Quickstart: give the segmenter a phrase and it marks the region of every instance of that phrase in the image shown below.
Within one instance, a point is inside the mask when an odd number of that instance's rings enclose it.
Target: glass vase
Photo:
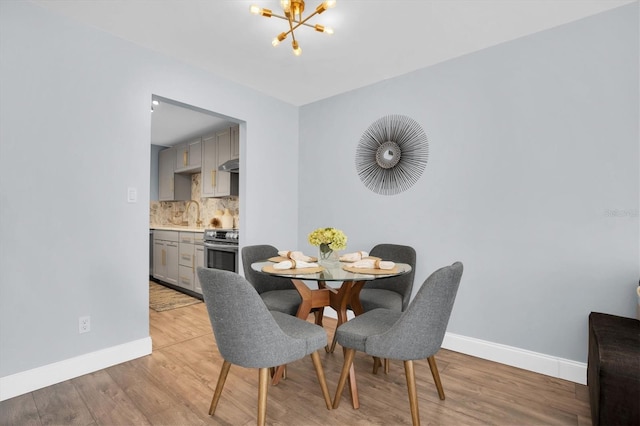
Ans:
[[[336,254],[333,249],[330,248],[328,244],[320,244],[318,252],[318,262],[320,265],[331,266],[337,262],[337,258]]]

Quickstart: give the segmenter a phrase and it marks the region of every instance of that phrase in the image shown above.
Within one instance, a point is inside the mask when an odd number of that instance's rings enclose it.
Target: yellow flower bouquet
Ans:
[[[341,250],[346,248],[347,244],[347,237],[341,230],[334,228],[328,227],[326,228],[319,228],[315,230],[308,235],[308,239],[309,243],[319,247],[319,260],[325,260],[330,258],[334,250]]]

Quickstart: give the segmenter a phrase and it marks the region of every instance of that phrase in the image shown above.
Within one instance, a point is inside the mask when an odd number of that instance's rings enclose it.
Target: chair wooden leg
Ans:
[[[442,384],[440,378],[436,362],[434,354],[427,358],[430,369],[437,389],[440,400],[445,400],[445,395]]]
[[[326,351],[329,353],[333,353],[335,349],[337,342],[337,335],[334,334],[331,345],[326,348]]]
[[[311,354],[312,361],[316,371],[317,376],[322,392],[326,405],[327,409],[331,410],[331,401],[327,385],[325,376],[321,362],[320,357],[317,351]]]
[[[420,424],[418,403],[416,386],[414,368],[412,360],[404,361],[405,373],[407,384],[410,406],[413,426],[419,426]]]
[[[359,409],[359,397],[357,388],[357,384],[354,366],[352,362],[349,371],[349,386],[353,409]]]
[[[374,355],[373,360],[373,368],[372,373],[375,375],[377,375],[379,367],[380,367],[381,363],[381,361],[379,357],[375,357]]]
[[[282,366],[275,367],[271,367],[269,368],[271,377],[272,379],[272,385],[277,385],[281,379],[286,379],[287,375],[286,365],[282,365]]]
[[[259,368],[259,378],[258,401],[258,413],[257,422],[258,426],[264,426],[266,422],[266,414],[267,394],[269,382],[269,368]]]
[[[355,349],[345,348],[344,355],[344,362],[338,384],[334,398],[333,405],[334,409],[338,408],[343,390],[354,358],[355,353]]]
[[[387,358],[385,358],[384,361],[384,370],[385,374],[388,374],[390,369],[390,360]]]
[[[223,389],[231,364],[229,361],[224,360],[219,376],[214,393],[210,407],[209,411],[209,415],[214,415],[215,411]]]

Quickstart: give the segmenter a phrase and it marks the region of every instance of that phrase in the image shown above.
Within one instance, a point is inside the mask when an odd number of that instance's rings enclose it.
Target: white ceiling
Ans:
[[[277,47],[271,47],[271,39],[288,28],[286,21],[249,14],[249,5],[254,4],[282,14],[278,0],[32,0],[37,4],[135,43],[298,106],[394,77],[481,49],[605,11],[638,0],[337,0],[337,6],[308,21],[333,27],[336,34],[329,36],[305,27],[296,30],[296,36],[303,50],[300,58],[291,54],[290,37]],[[319,4],[321,0],[307,0],[305,16]]]
[[[232,124],[226,119],[208,111],[157,96],[152,97],[159,102],[157,105],[152,105],[151,128],[151,145],[172,146],[209,133],[229,127]]]

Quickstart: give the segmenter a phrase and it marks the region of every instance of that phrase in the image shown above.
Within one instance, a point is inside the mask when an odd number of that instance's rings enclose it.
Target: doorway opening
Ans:
[[[205,265],[204,230],[214,228],[221,228],[222,221],[229,228],[237,231],[240,226],[239,168],[240,150],[240,133],[243,121],[156,95],[151,96],[151,133],[150,137],[151,161],[149,220],[150,236],[150,252],[149,281],[160,284],[186,294],[200,298],[202,293],[196,273],[197,267]],[[236,169],[228,169],[229,164],[236,164]]]

